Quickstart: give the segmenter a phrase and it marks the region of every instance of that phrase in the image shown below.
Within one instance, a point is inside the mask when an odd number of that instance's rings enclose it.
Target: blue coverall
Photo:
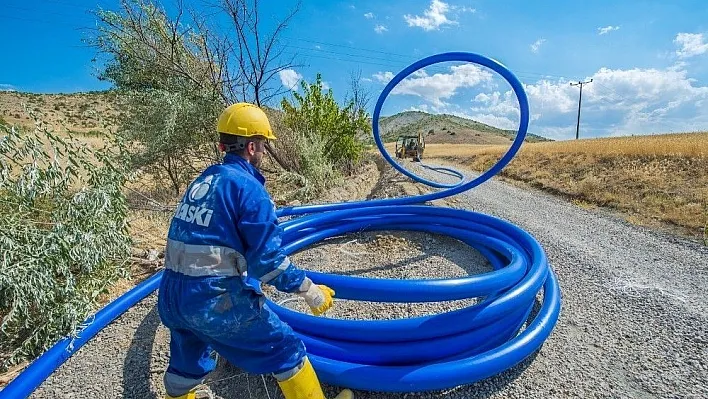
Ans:
[[[305,272],[295,267],[281,251],[281,231],[275,213],[274,204],[264,186],[265,180],[259,171],[242,157],[228,153],[222,163],[208,167],[188,188],[171,221],[165,253],[165,269],[159,290],[158,309],[162,322],[171,332],[169,367],[165,376],[167,390],[197,385],[216,365],[210,354],[214,350],[237,367],[254,374],[281,373],[297,367],[306,356],[304,344],[264,303],[265,298],[257,282],[267,283],[284,292],[296,292],[305,278]]]

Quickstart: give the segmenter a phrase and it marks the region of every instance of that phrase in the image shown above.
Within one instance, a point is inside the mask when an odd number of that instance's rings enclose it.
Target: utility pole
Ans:
[[[590,79],[589,81],[573,83],[572,81],[570,84],[572,86],[580,86],[580,92],[578,110],[577,122],[576,131],[576,141],[579,137],[579,133],[580,115],[581,108],[582,94],[583,85],[590,83],[594,80]]]

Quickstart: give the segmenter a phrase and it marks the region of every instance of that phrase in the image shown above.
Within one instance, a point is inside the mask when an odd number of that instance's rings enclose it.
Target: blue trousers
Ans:
[[[257,374],[283,373],[300,365],[306,355],[304,344],[294,333],[291,327],[281,321],[264,303],[265,296],[242,283],[241,277],[191,277],[165,269],[158,295],[158,310],[162,322],[171,332],[169,368],[166,375],[171,375],[173,392],[175,386],[185,386],[184,392],[171,393],[168,386],[168,394],[175,396],[183,393],[200,383],[209,372],[213,371],[217,364],[211,352],[216,352],[234,365],[250,373]]]

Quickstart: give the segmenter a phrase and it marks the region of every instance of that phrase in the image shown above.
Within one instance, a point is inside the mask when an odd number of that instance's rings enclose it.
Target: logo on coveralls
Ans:
[[[174,217],[189,223],[195,223],[200,226],[208,227],[210,223],[213,214],[213,210],[199,205],[192,205],[182,202],[178,206]],[[194,185],[190,190],[187,196],[187,198],[190,202],[197,201],[204,198],[209,191],[213,177],[213,175],[207,177],[204,181]]]
[[[191,202],[199,200],[205,197],[208,192],[209,192],[212,180],[213,180],[213,175],[209,175],[204,181],[194,185],[190,191],[188,197]]]

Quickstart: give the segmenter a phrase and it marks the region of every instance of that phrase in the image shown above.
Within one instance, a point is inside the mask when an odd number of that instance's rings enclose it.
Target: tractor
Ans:
[[[407,157],[412,157],[414,161],[420,161],[424,152],[425,144],[423,134],[419,132],[418,136],[406,135],[399,136],[396,142],[396,147],[395,154],[397,158],[403,159]]]

